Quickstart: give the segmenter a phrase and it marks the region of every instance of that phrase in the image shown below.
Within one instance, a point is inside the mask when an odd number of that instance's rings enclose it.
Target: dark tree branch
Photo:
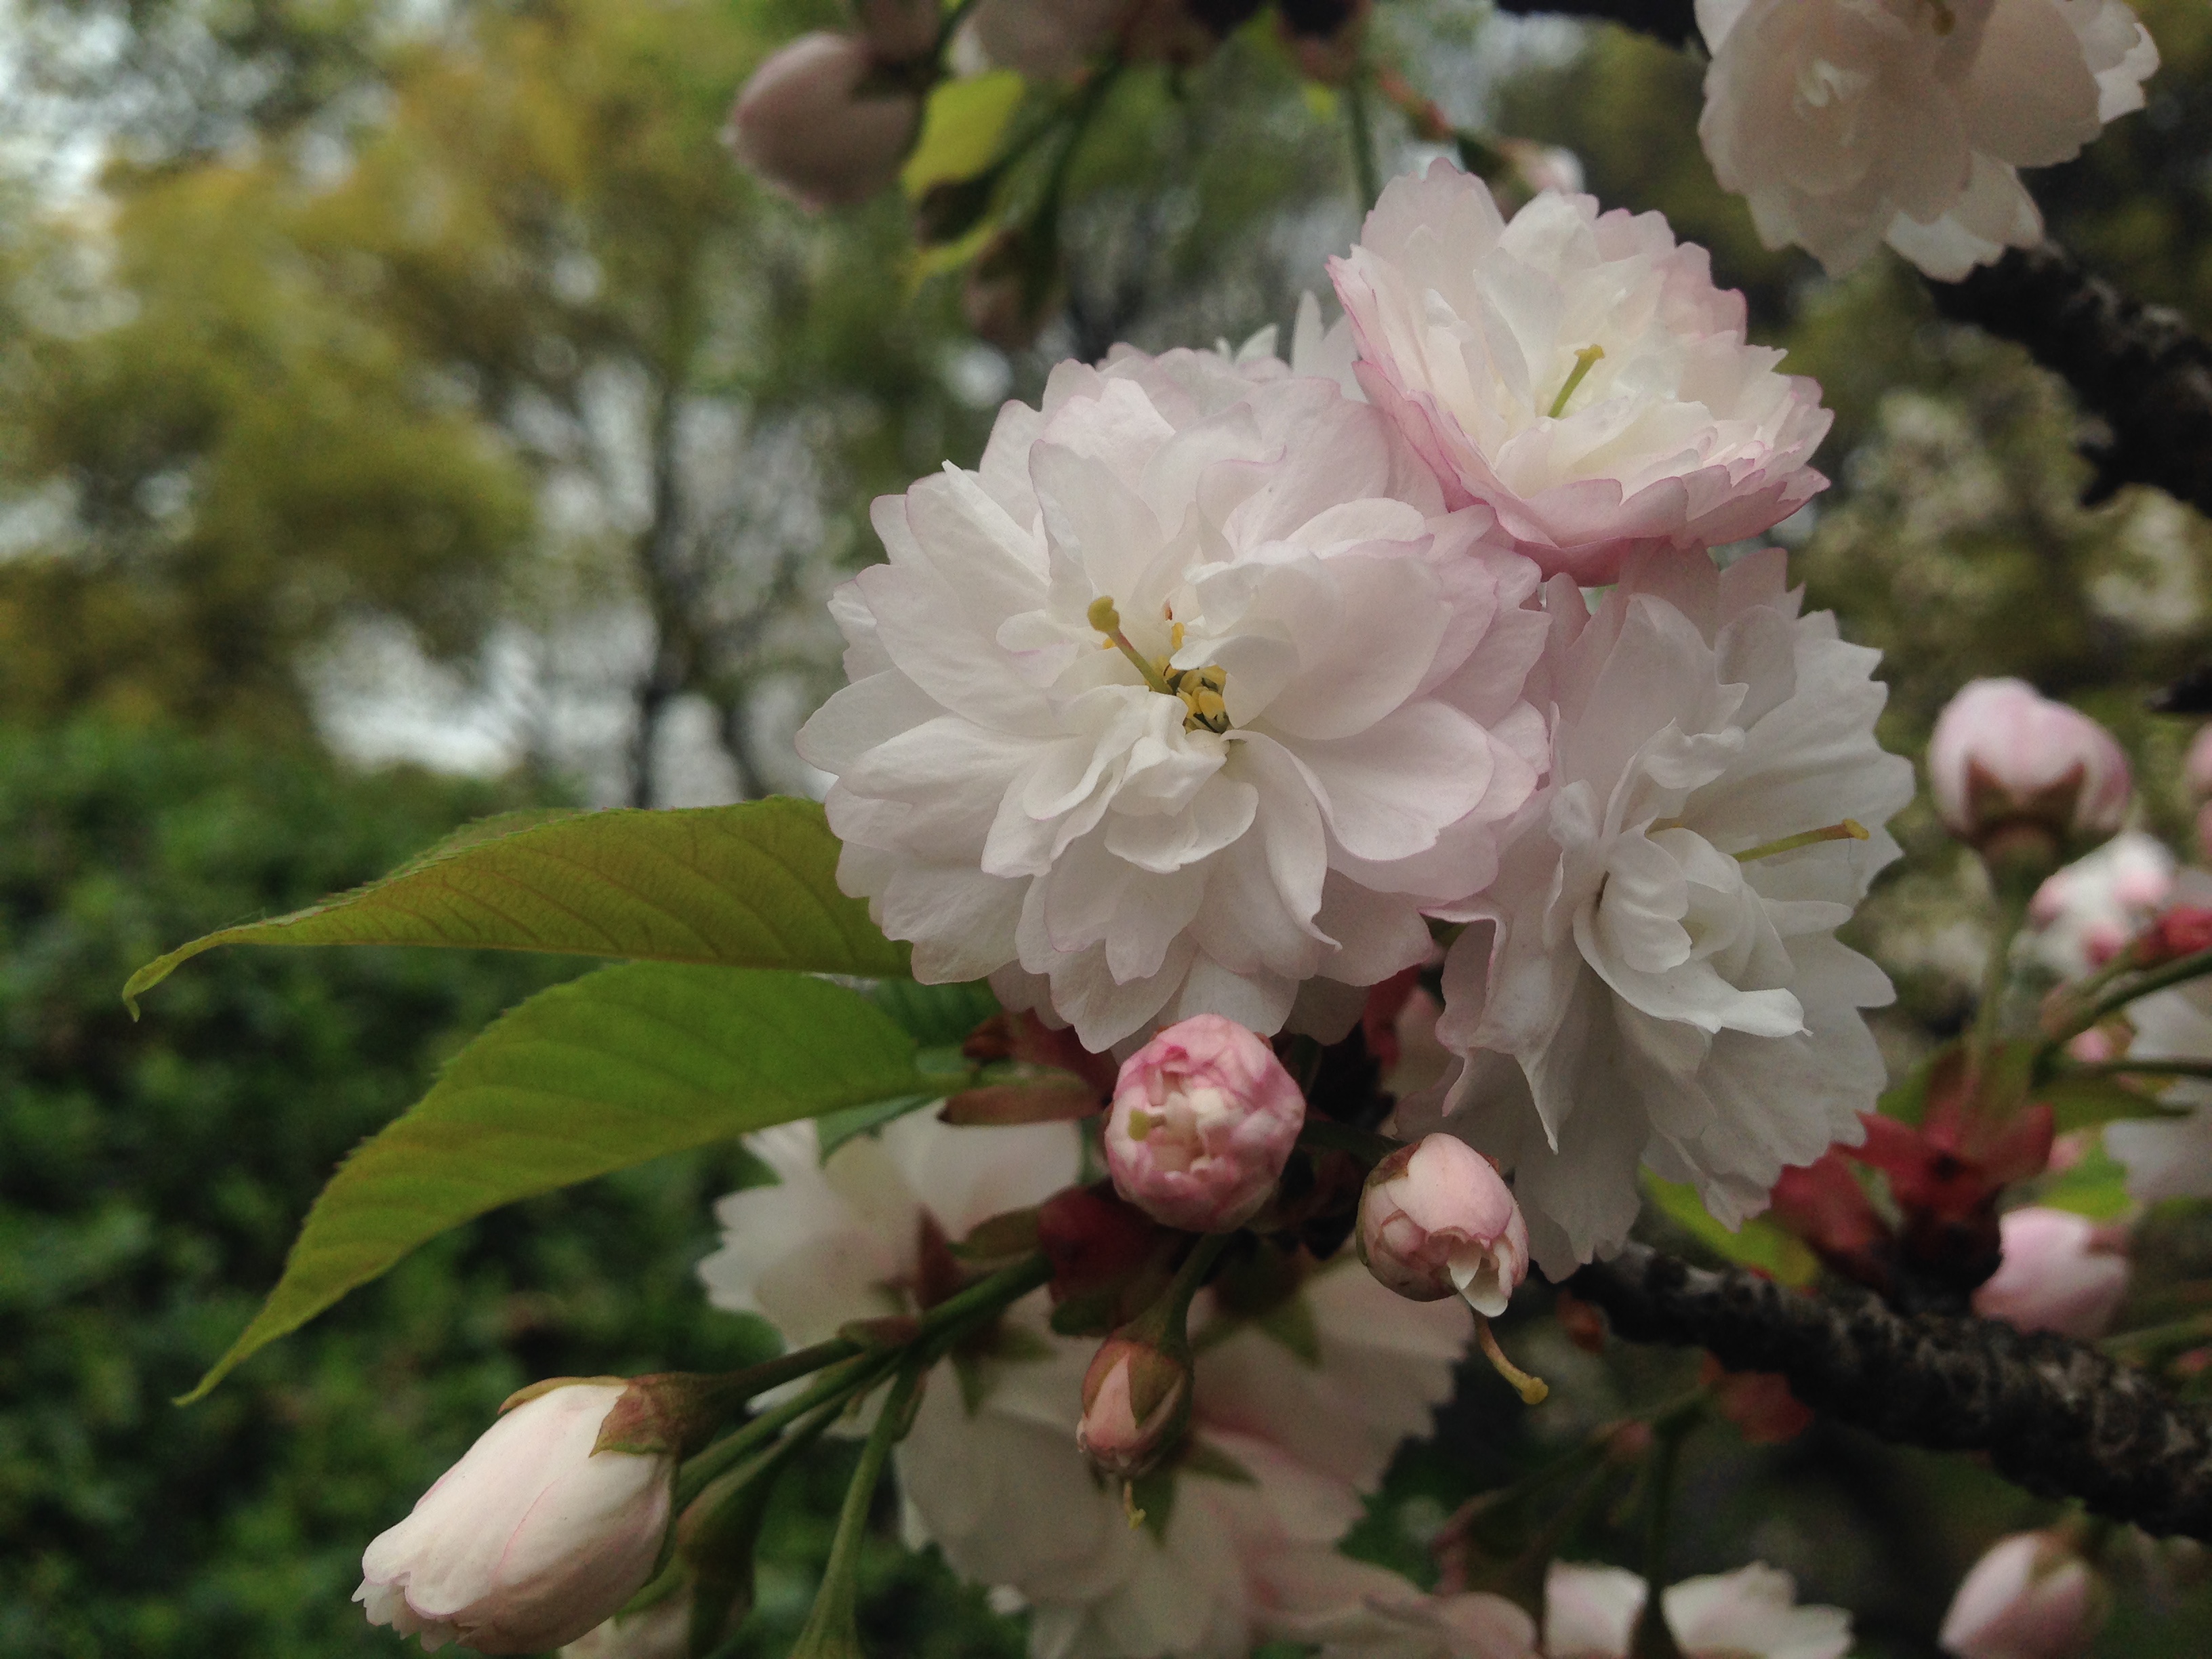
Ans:
[[[2110,437],[2083,446],[2098,472],[2085,499],[2101,501],[2125,483],[2151,483],[2204,511],[2212,512],[2212,348],[2174,312],[2135,301],[2055,245],[2010,251],[1992,265],[1978,268],[1960,283],[1929,282],[1939,313],[2025,346],[2038,362],[2067,380],[2082,406],[2106,423]]]
[[[1516,15],[1560,14],[1613,22],[1654,37],[1674,47],[1685,47],[1699,40],[1692,0],[1496,0],[1498,10]]]
[[[1867,1292],[1844,1288],[1819,1297],[1798,1294],[1744,1270],[1707,1271],[1633,1243],[1615,1259],[1582,1268],[1568,1283],[1574,1293],[1606,1310],[1619,1334],[1631,1340],[1704,1346],[1731,1369],[1782,1373],[1806,1405],[1892,1441],[1941,1449],[1985,1451],[1998,1471],[2039,1495],[2079,1498],[2092,1510],[2159,1534],[2212,1539],[2212,1419],[2171,1398],[2142,1371],[2117,1365],[2093,1347],[2047,1334],[2025,1334],[1996,1322],[1924,1314],[1901,1316]]]

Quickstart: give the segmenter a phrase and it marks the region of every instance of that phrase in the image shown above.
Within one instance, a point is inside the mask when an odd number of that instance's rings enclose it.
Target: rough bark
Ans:
[[[2085,499],[2094,504],[2131,482],[2154,485],[2203,510],[2212,511],[2212,349],[2177,313],[2132,301],[2109,282],[2087,270],[2064,249],[2048,244],[2033,249],[2014,249],[1956,283],[1929,282],[1939,313],[2025,346],[2037,362],[2065,379],[2085,410],[2100,418],[2108,432],[2081,447],[2098,471]]]
[[[1561,14],[1609,21],[1651,35],[1675,47],[1686,46],[1699,39],[1692,0],[1497,0],[1498,10],[1514,15]]]
[[[2212,1539],[2212,1418],[2169,1395],[2142,1371],[2116,1364],[2092,1346],[2047,1334],[2025,1334],[1995,1322],[1929,1314],[1902,1315],[1856,1288],[1801,1295],[1744,1270],[1705,1271],[1638,1244],[1615,1258],[1583,1268],[1568,1284],[1575,1294],[1606,1310],[1617,1334],[1631,1340],[1704,1346],[1731,1369],[1783,1373],[1807,1406],[1892,1441],[1939,1449],[1984,1451],[1998,1471],[2037,1494],[2081,1498],[2092,1510],[2160,1534]]]

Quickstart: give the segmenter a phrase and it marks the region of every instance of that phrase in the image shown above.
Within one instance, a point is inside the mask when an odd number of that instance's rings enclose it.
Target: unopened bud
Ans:
[[[2002,1255],[1996,1272],[1972,1293],[1972,1310],[1982,1317],[2002,1320],[2023,1331],[2045,1330],[2088,1341],[2103,1336],[2128,1293],[2130,1264],[2108,1231],[2082,1215],[2044,1206],[2028,1206],[2005,1213],[1999,1221]]]
[[[1940,715],[1928,750],[1928,770],[1939,814],[1951,832],[1988,855],[2034,843],[2053,867],[2065,849],[2078,851],[2109,838],[2121,828],[2132,792],[2126,757],[2112,734],[2091,718],[2043,696],[2017,678],[1972,681],[1954,696]]]
[[[1197,1232],[1233,1232],[1261,1208],[1277,1183],[1304,1122],[1305,1101],[1267,1042],[1232,1021],[1211,1014],[1194,1017],[1169,1028],[1129,1058],[1121,1068],[1103,1142],[1116,1191],[1131,1203],[1165,1225]]]
[[[2148,969],[2212,949],[2212,908],[2184,905],[2159,915],[2130,946],[2131,964]]]
[[[1188,1427],[1190,1413],[1192,1371],[1188,1359],[1124,1334],[1109,1339],[1100,1348],[1087,1372],[1083,1387],[1084,1412],[1078,1431],[1078,1445],[1101,1471],[1115,1478],[1130,1481],[1149,1472],[1179,1443]]]
[[[1486,1158],[1455,1136],[1439,1133],[1389,1154],[1371,1171],[1362,1195],[1357,1237],[1361,1259],[1382,1285],[1417,1302],[1461,1295],[1480,1314],[1500,1315],[1528,1268],[1528,1243],[1525,1221],[1510,1188]]]
[[[891,186],[920,127],[923,99],[911,90],[875,91],[866,85],[878,67],[866,42],[855,37],[817,31],[798,37],[765,59],[747,81],[732,109],[724,137],[741,162],[766,181],[809,207],[847,205],[865,200]]]
[[[1980,1559],[1960,1584],[1941,1628],[1938,1644],[1955,1659],[2070,1659],[2087,1652],[2106,1612],[2100,1585],[2092,1570],[2061,1534],[2047,1531],[2014,1534],[2000,1540]]]
[[[363,1555],[363,1581],[354,1599],[363,1603],[370,1622],[424,1637],[426,1649],[454,1640],[487,1654],[539,1652],[576,1640],[614,1614],[650,1577],[669,1523],[675,1453],[599,1449],[605,1432],[632,1389],[619,1379],[556,1384],[514,1404],[420,1499],[409,1516],[376,1537]]]

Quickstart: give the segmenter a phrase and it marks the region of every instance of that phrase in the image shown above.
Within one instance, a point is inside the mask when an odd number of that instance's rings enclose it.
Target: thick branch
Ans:
[[[2094,1348],[2048,1334],[2024,1334],[1996,1322],[1894,1312],[1869,1293],[1850,1289],[1803,1296],[1743,1270],[1706,1271],[1633,1243],[1615,1259],[1582,1268],[1568,1284],[1574,1293],[1603,1309],[1626,1339],[1705,1346],[1730,1369],[1783,1373],[1806,1405],[1893,1441],[1942,1449],[1985,1451],[1998,1471],[2038,1494],[2080,1498],[2094,1510],[2158,1534],[2212,1539],[2212,1419],[2170,1397],[2143,1372],[2115,1364]]]
[[[2086,498],[2094,503],[2130,483],[2149,483],[2212,513],[2212,349],[2176,313],[2135,301],[2053,244],[2030,249],[2014,249],[1956,283],[1929,282],[1938,312],[2025,346],[2036,361],[2068,380],[2081,405],[2107,424],[2111,439],[2083,446],[2098,474]]]
[[[1699,40],[1692,0],[1496,0],[1498,10],[1516,15],[1560,14],[1613,22],[1655,37],[1673,46],[1684,47]]]

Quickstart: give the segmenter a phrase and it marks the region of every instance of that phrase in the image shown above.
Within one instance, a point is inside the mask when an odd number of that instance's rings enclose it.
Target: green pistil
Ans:
[[[1605,354],[1601,345],[1593,343],[1576,352],[1576,365],[1554,399],[1548,411],[1549,418],[1559,418],[1564,412],[1570,398],[1593,367]]]
[[[1739,861],[1748,862],[1777,855],[1821,842],[1848,840],[1866,841],[1871,833],[1856,821],[1847,817],[1838,823],[1784,837],[1733,854]]]

